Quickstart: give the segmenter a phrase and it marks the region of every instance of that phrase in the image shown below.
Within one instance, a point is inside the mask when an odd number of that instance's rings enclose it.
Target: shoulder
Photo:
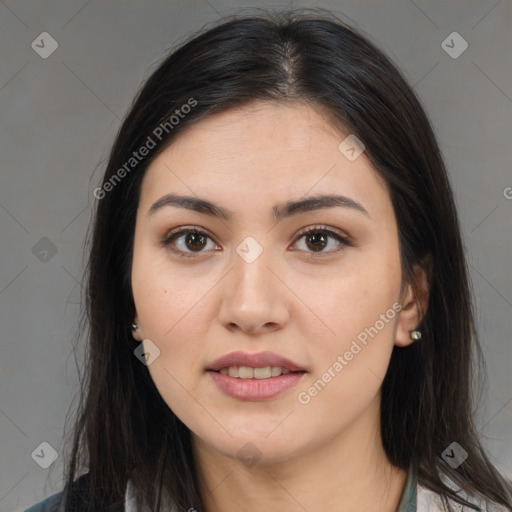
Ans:
[[[63,496],[63,491],[56,493],[45,499],[33,505],[29,508],[23,512],[57,512]]]
[[[417,512],[444,512],[447,510],[443,502],[441,495],[418,483],[417,488]],[[461,497],[465,499],[476,507],[482,512],[510,512],[510,509],[489,500],[482,496],[471,497],[461,492]],[[474,512],[475,508],[471,508],[462,505],[450,498],[446,499],[454,512]]]
[[[89,472],[77,478],[73,483],[73,488],[70,507],[70,511],[75,512],[80,512],[83,504],[87,502],[87,497],[85,493],[86,485],[89,480]],[[52,495],[26,509],[24,512],[59,512],[59,506],[60,506],[64,496],[65,488],[63,490]]]

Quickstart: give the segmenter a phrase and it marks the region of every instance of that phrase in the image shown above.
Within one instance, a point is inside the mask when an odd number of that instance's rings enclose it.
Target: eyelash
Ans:
[[[326,226],[313,226],[304,230],[298,234],[294,244],[304,237],[305,237],[311,234],[316,234],[320,233],[325,234],[339,242],[342,248],[334,251],[330,251],[326,252],[322,251],[317,252],[311,251],[310,253],[312,258],[323,257],[341,251],[344,247],[354,245],[347,240],[348,239],[333,231]],[[178,238],[186,234],[197,234],[212,239],[207,233],[195,227],[186,227],[174,232],[167,234],[165,238],[161,241],[161,245],[181,257],[194,257],[203,251],[191,252],[182,251],[173,247],[173,242]]]

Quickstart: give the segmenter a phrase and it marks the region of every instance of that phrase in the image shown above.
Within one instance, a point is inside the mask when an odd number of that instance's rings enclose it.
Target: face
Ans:
[[[196,442],[224,456],[236,458],[252,450],[262,463],[282,461],[304,454],[364,428],[378,427],[380,390],[394,344],[405,344],[410,305],[404,305],[407,296],[402,288],[397,224],[386,185],[363,152],[359,157],[340,143],[347,137],[329,125],[321,111],[309,106],[260,103],[210,116],[182,134],[151,163],[143,180],[136,222],[131,282],[139,330],[134,333],[149,353],[159,354],[147,367],[158,390],[169,407],[189,427]]]

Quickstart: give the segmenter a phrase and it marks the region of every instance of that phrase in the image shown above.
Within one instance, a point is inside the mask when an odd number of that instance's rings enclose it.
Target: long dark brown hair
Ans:
[[[267,11],[224,19],[196,34],[169,54],[143,85],[124,120],[112,148],[101,187],[95,190],[97,202],[87,254],[85,307],[79,325],[88,338],[80,399],[67,457],[64,511],[72,510],[80,495],[90,511],[121,510],[128,478],[133,482],[138,502],[157,512],[167,495],[181,510],[204,510],[189,431],[162,399],[146,367],[135,357],[131,326],[135,310],[130,280],[135,222],[142,179],[149,163],[184,130],[212,114],[260,100],[275,102],[300,102],[323,107],[333,125],[356,135],[365,144],[367,156],[387,183],[398,225],[403,282],[414,283],[412,267],[429,261],[432,269],[428,310],[421,325],[422,340],[406,348],[395,347],[382,388],[381,431],[384,448],[391,463],[405,469],[414,463],[421,483],[433,490],[462,502],[441,477],[447,476],[471,495],[477,492],[501,504],[512,507],[512,487],[495,469],[482,448],[474,423],[474,383],[481,374],[483,360],[475,329],[468,274],[452,190],[432,128],[418,98],[395,65],[368,38],[327,11],[305,9],[284,12]],[[468,453],[466,461],[453,470],[440,455],[454,441]],[[129,158],[147,143],[150,137],[156,146],[135,164]],[[183,115],[171,121],[177,110]]]

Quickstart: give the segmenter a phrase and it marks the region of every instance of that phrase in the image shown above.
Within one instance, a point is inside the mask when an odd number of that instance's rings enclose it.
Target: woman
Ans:
[[[354,29],[324,13],[299,11],[233,18],[194,37],[169,55],[143,86],[121,128],[113,148],[102,185],[93,192],[98,200],[88,270],[87,319],[90,328],[87,373],[64,490],[29,510],[33,512],[61,505],[61,510],[318,511],[511,510],[512,487],[492,465],[481,447],[471,415],[475,356],[479,356],[459,223],[447,175],[431,126],[414,92],[387,57]]]

